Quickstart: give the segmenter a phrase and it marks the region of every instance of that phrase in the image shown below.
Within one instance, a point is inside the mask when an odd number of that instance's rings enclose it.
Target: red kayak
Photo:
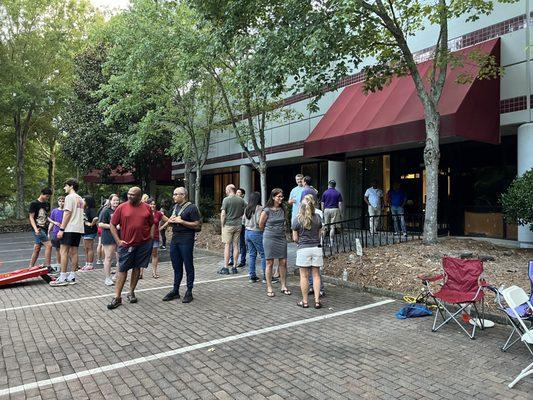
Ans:
[[[48,283],[52,281],[52,279],[49,275],[50,271],[47,267],[39,266],[33,266],[35,267],[22,269],[6,273],[0,273],[0,286],[13,284],[24,280],[33,278],[40,277],[46,282]]]

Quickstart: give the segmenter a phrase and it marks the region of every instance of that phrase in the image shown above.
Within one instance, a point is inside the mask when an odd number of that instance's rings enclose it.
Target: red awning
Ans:
[[[115,168],[106,178],[102,178],[101,174],[102,170],[93,170],[84,176],[84,181],[88,183],[96,183],[119,184],[127,184],[136,182],[135,178],[131,172],[124,171],[120,171]]]
[[[363,82],[346,87],[332,105],[304,143],[304,157],[320,157],[337,154],[373,149],[389,150],[402,145],[422,143],[425,139],[424,112],[411,76],[393,79],[390,85],[375,93],[363,94]],[[441,115],[441,138],[450,138],[455,137],[497,144],[500,140],[499,131],[499,119],[500,83],[499,78],[488,80],[476,80],[467,84],[459,84],[455,81],[460,74],[467,73],[476,76],[479,69],[475,63],[466,61],[464,67],[449,69],[438,109]],[[459,51],[458,54],[467,54],[475,50],[494,55],[499,63],[500,42],[498,38]],[[426,78],[431,71],[432,61],[420,63],[418,68],[422,76]]]

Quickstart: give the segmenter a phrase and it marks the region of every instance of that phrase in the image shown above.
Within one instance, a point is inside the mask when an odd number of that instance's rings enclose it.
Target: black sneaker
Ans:
[[[231,270],[231,273],[234,274],[238,274],[238,269],[235,267],[234,266]]]
[[[233,261],[230,261],[228,264],[228,266],[233,266],[234,265]]]
[[[128,302],[134,304],[138,302],[138,300],[135,295],[136,294],[128,294],[127,297]]]
[[[108,309],[111,310],[116,308],[122,305],[122,298],[120,297],[118,298],[113,298],[111,302],[107,306]]]
[[[242,268],[246,266],[246,264],[244,263],[239,263],[237,266],[237,268]]]
[[[272,277],[271,282],[274,283],[279,283],[280,281],[279,277]]]
[[[255,283],[259,281],[259,278],[257,276],[253,276],[249,278],[249,282],[251,283]]]
[[[189,303],[193,301],[193,297],[192,292],[191,290],[187,290],[183,298],[182,303]]]
[[[179,293],[172,291],[171,291],[164,296],[162,300],[165,301],[171,301],[177,299],[181,298],[180,297]]]
[[[229,275],[230,273],[228,268],[221,268],[218,273],[224,275]]]

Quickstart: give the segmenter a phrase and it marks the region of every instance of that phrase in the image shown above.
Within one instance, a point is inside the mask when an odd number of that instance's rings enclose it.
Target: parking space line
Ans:
[[[205,348],[214,346],[242,339],[278,331],[312,323],[354,313],[360,311],[369,309],[394,302],[396,300],[388,299],[358,307],[306,319],[294,321],[287,323],[250,331],[201,343],[151,355],[107,365],[49,379],[38,381],[0,390],[0,396],[19,393],[24,391],[48,386],[110,371],[141,364],[174,356]]]
[[[113,293],[107,293],[105,294],[78,298],[61,300],[57,301],[34,304],[27,305],[0,309],[0,312],[6,312],[19,310],[33,308],[43,307],[47,306],[81,301],[89,300],[113,296]],[[211,283],[213,282],[231,280],[237,279],[248,278],[248,275],[240,275],[238,276],[234,276],[223,278],[214,279],[201,281],[196,281],[195,284]],[[136,290],[135,293],[153,291],[157,290],[173,288],[173,285],[166,285],[164,286],[155,287],[140,289]],[[186,284],[182,282],[181,286],[185,286]]]

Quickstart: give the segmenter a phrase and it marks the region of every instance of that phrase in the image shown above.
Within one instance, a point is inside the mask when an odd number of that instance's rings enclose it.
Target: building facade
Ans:
[[[451,21],[449,26],[450,46],[454,51],[466,53],[477,49],[494,54],[506,73],[498,79],[479,81],[464,85],[454,84],[454,75],[463,71],[450,71],[439,108],[442,118],[439,190],[439,228],[456,235],[475,235],[519,240],[523,246],[533,246],[533,234],[526,228],[507,225],[502,216],[498,198],[515,176],[533,167],[533,146],[531,46],[531,8],[533,0],[522,0],[513,4],[496,4],[492,14],[470,23]],[[306,108],[310,100],[305,93],[284,98],[283,106],[291,108],[298,119],[271,124],[265,132],[268,151],[268,188],[281,187],[287,194],[294,185],[294,176],[298,173],[311,176],[320,192],[326,189],[328,180],[335,179],[344,197],[347,218],[355,218],[365,214],[363,195],[372,180],[377,180],[385,192],[396,182],[400,182],[408,197],[406,213],[423,213],[425,205],[425,176],[423,158],[424,135],[423,114],[410,77],[395,79],[384,91],[364,96],[361,90],[361,73],[344,78],[339,88],[322,96],[317,113]],[[212,197],[217,205],[221,203],[225,185],[231,182],[248,190],[259,190],[259,178],[230,130],[214,132],[202,183],[203,195]],[[427,59],[437,34],[437,27],[428,26],[424,33],[411,38],[410,46],[416,55],[421,73],[425,75],[431,64]],[[173,162],[172,178],[183,178],[184,166],[178,162]],[[465,66],[469,73],[476,73],[475,67]]]

